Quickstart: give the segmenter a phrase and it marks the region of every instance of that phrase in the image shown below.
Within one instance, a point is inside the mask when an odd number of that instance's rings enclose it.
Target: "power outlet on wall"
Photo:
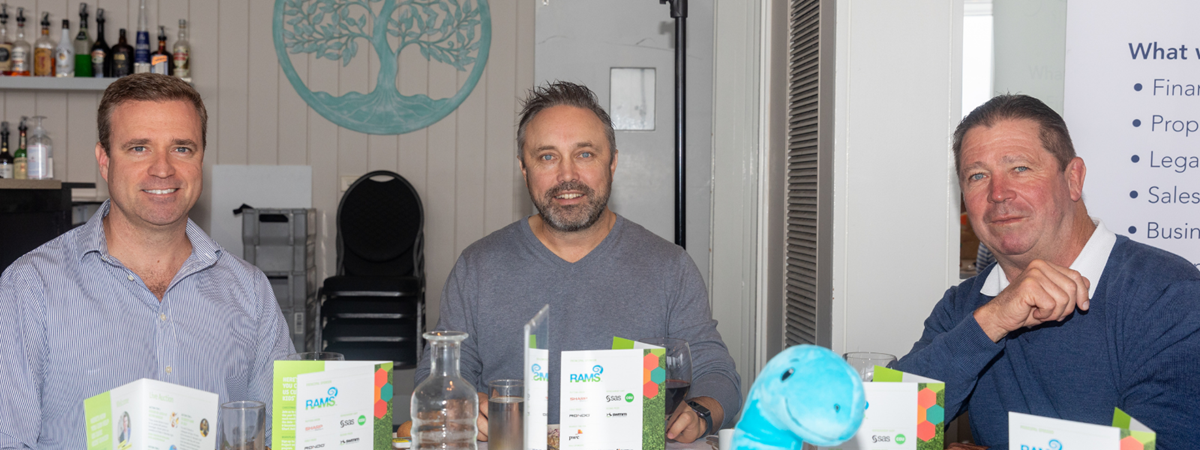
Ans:
[[[361,175],[340,175],[339,194],[346,192],[353,183],[361,177]]]

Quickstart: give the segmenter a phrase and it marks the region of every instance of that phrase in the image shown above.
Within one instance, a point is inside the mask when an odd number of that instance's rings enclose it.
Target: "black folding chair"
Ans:
[[[415,367],[423,347],[424,311],[423,206],[415,190],[407,180],[392,171],[374,171],[361,177],[352,184],[341,199],[337,217],[337,275],[326,279],[318,294],[318,301],[310,312],[315,317],[312,350],[342,353],[349,360],[390,360],[399,368]]]

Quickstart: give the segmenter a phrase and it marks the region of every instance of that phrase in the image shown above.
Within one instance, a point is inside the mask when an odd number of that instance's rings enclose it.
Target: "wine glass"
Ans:
[[[222,450],[265,450],[265,404],[257,401],[232,401],[221,405],[219,425],[218,447]]]
[[[678,406],[687,396],[692,380],[692,363],[689,344],[686,340],[671,338],[652,338],[640,341],[643,343],[664,348],[665,352],[664,358],[666,371],[665,384],[666,397],[665,408],[665,413],[669,417],[673,414]]]
[[[897,360],[896,356],[884,353],[868,352],[851,352],[843,354],[843,358],[860,374],[863,382],[872,382],[874,371],[875,366],[885,366]]]

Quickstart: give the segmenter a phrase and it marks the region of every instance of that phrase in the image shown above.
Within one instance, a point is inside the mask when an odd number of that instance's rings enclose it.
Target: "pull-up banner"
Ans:
[[[1195,264],[1200,263],[1200,34],[1196,34],[1195,18],[1200,16],[1200,2],[1189,0],[1092,0],[1068,2],[1067,16],[1064,113],[1076,150],[1088,167],[1083,195],[1090,214],[1101,219],[1109,229],[1138,241],[1176,253]]]

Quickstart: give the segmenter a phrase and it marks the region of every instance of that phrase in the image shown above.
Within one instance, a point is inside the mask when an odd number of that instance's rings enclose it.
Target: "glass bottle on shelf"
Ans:
[[[22,120],[19,124],[19,138],[18,147],[14,155],[14,179],[28,179],[28,161],[26,149],[26,117],[22,116]]]
[[[133,73],[134,53],[134,49],[127,42],[126,33],[126,29],[122,28],[119,31],[119,39],[117,44],[113,46],[111,50],[112,56],[112,77],[122,77]]]
[[[87,3],[80,3],[80,9],[79,13],[80,19],[79,31],[74,41],[73,46],[75,61],[74,67],[75,77],[93,77],[90,51],[93,43],[89,34],[88,25]]]
[[[429,376],[415,388],[411,400],[413,448],[454,449],[476,450],[477,421],[479,411],[478,398],[475,387],[461,376],[459,367],[461,342],[467,338],[468,333],[453,331],[424,332],[424,337],[431,345],[431,366]]]
[[[150,67],[151,63],[150,58],[151,50],[147,25],[145,0],[140,0],[139,5],[138,26],[135,37],[134,73],[145,73],[150,72]]]
[[[13,45],[13,49],[11,55],[12,67],[9,74],[13,76],[30,76],[32,50],[32,46],[25,39],[24,28],[26,20],[23,13],[24,7],[17,7],[17,38]]]
[[[173,75],[182,79],[187,82],[191,82],[190,71],[190,47],[187,38],[187,21],[184,19],[179,19],[179,28],[177,40],[173,47]]]
[[[112,76],[112,58],[110,48],[106,42],[104,35],[104,28],[105,20],[103,8],[98,8],[96,12],[97,35],[97,39],[91,47],[90,52],[93,78],[103,78]]]
[[[13,178],[15,174],[14,169],[14,157],[9,153],[8,136],[9,138],[8,121],[0,122],[0,178],[5,179],[9,179]]]
[[[166,45],[167,38],[164,26],[159,26],[159,33],[157,37],[158,41],[158,48],[151,56],[151,72],[161,74],[171,75],[172,71],[171,54],[167,52]]]
[[[138,33],[133,39],[133,73],[143,73],[150,72],[150,30],[146,29],[146,0],[138,1]]]
[[[7,3],[0,4],[0,74],[7,75],[11,69],[11,54],[13,45],[11,40],[8,35],[8,21],[9,15],[7,11]]]
[[[54,56],[55,68],[54,73],[56,77],[74,77],[75,58],[74,43],[70,35],[69,19],[63,19],[60,40],[54,50]]]
[[[50,29],[49,12],[45,13],[41,22],[41,34],[34,44],[34,59],[33,76],[54,76],[55,65],[54,60],[54,54],[55,44],[51,39],[49,33]]]
[[[42,116],[34,116],[35,126],[28,140],[28,147],[27,151],[29,163],[28,176],[31,179],[50,179],[54,177],[53,163],[52,142],[42,125],[43,121],[46,117]]]

